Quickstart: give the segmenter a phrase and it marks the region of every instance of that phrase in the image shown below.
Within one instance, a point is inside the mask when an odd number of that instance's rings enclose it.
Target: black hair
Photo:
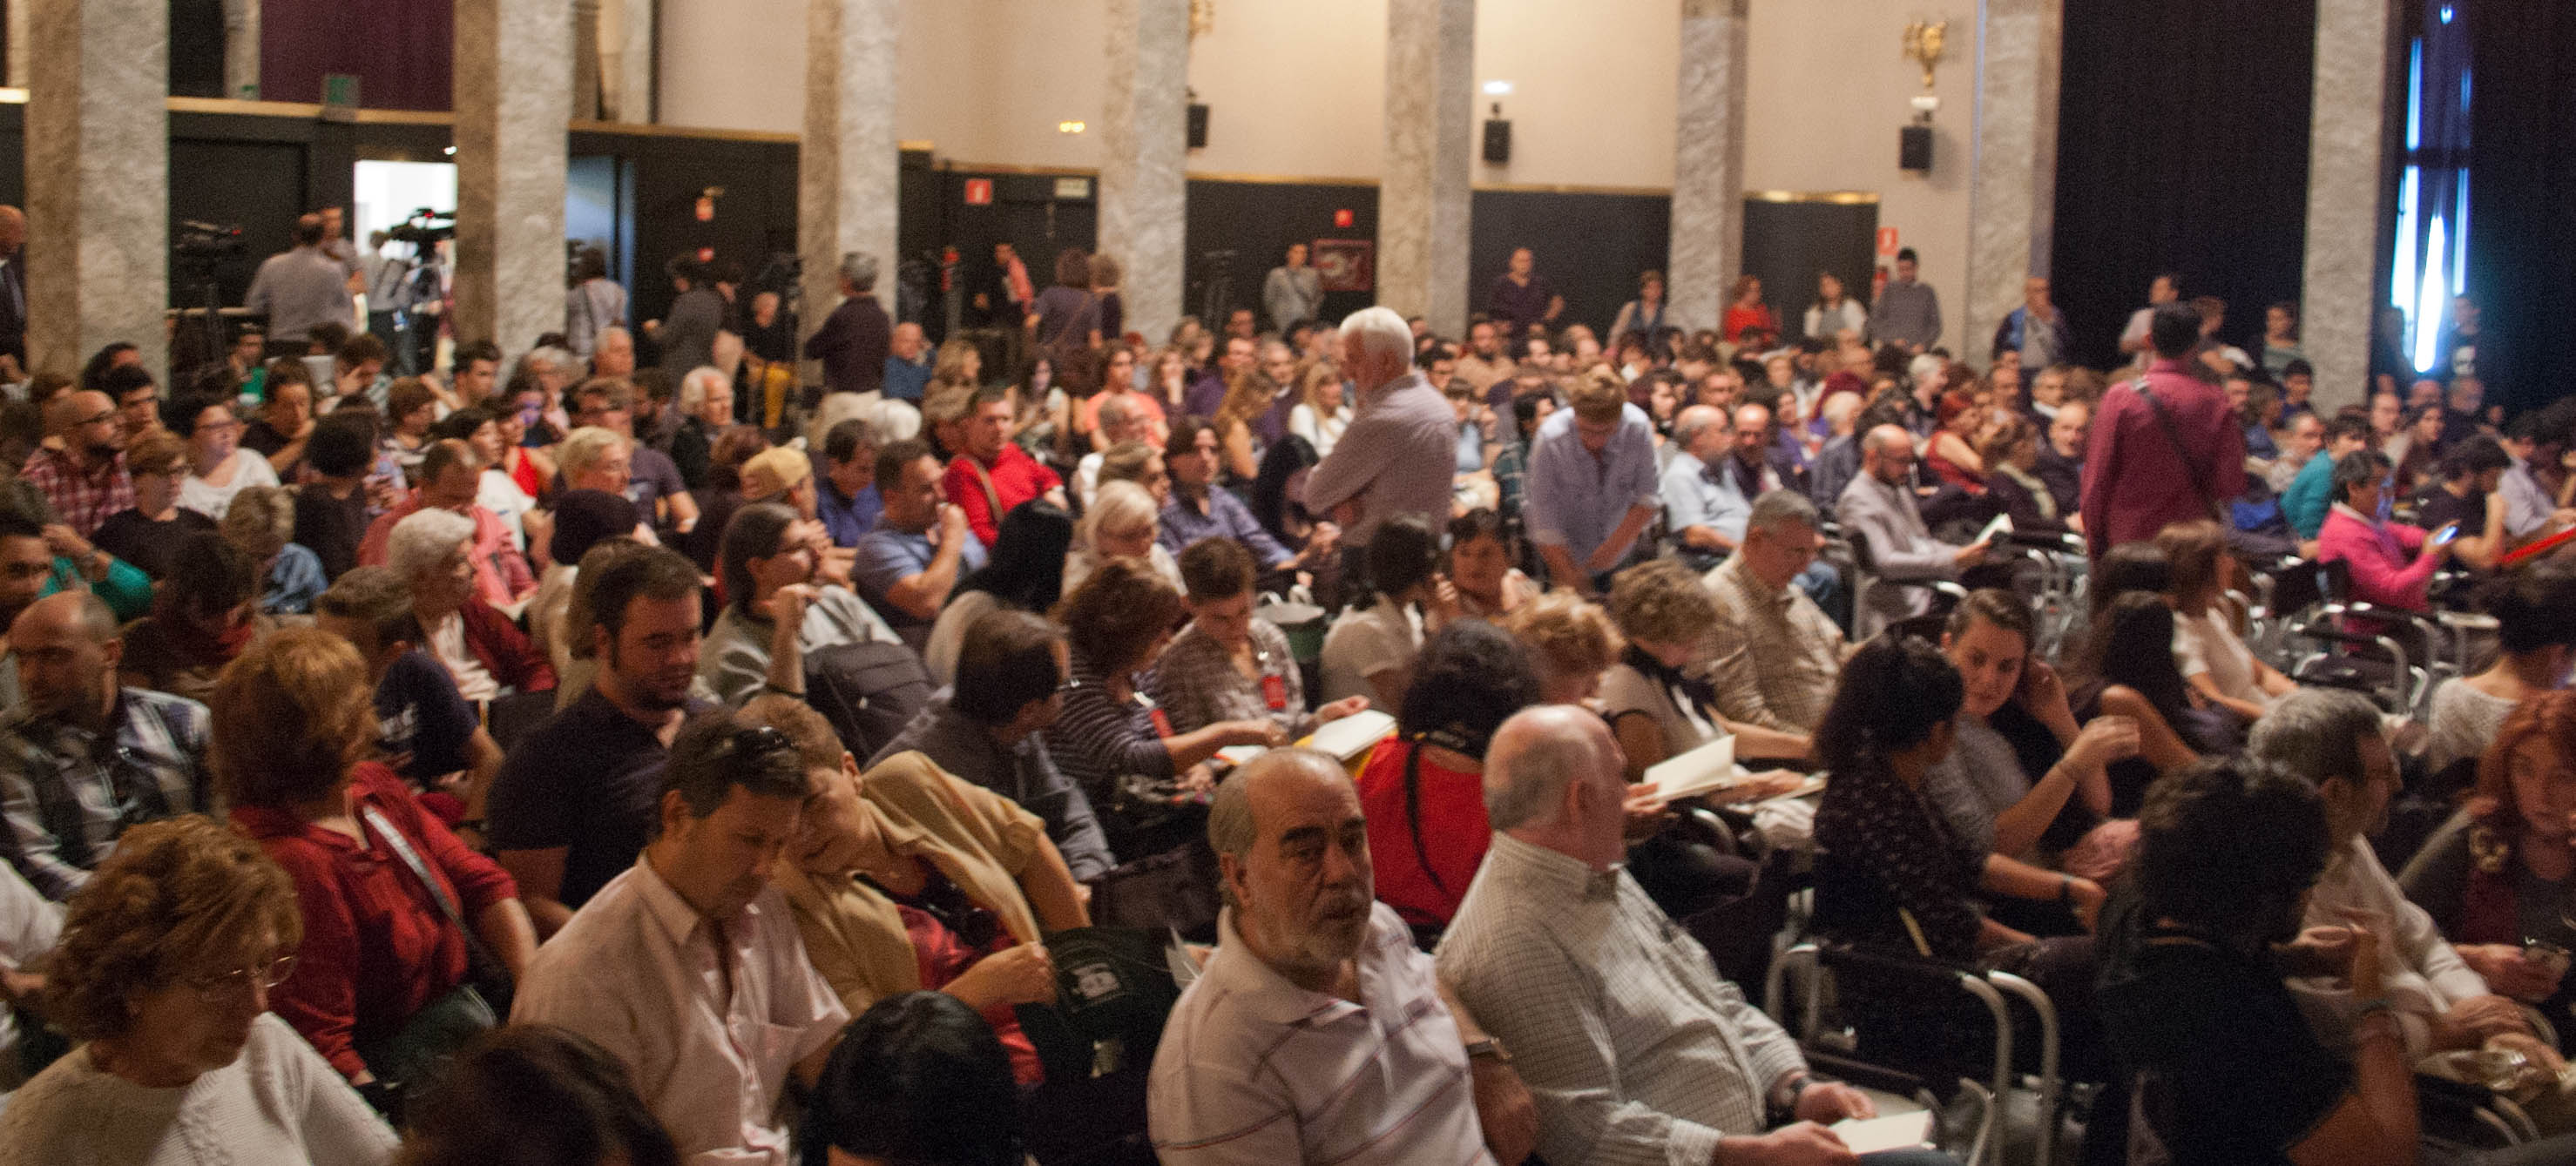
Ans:
[[[2097,608],[2106,609],[2111,599],[2125,592],[2136,591],[2162,594],[2171,590],[2171,566],[2168,554],[2153,542],[2141,540],[2116,545],[2106,552],[2096,568],[2089,590]]]
[[[456,410],[435,423],[430,431],[431,436],[438,440],[470,441],[473,435],[483,425],[497,421],[496,414],[489,408],[479,404]]]
[[[877,451],[872,468],[873,480],[882,495],[890,494],[902,488],[902,476],[905,470],[923,458],[935,456],[928,442],[914,438],[888,443]],[[836,461],[845,461],[856,452],[854,448],[834,454],[827,450],[827,456]]]
[[[585,572],[580,583],[590,597],[593,624],[608,632],[612,641],[619,637],[633,599],[670,600],[697,595],[702,584],[696,566],[685,557],[666,547],[652,547],[619,557],[595,573]]]
[[[1370,584],[1380,594],[1390,596],[1401,595],[1431,577],[1438,567],[1439,545],[1428,527],[1418,518],[1405,517],[1389,520],[1378,527],[1366,549]]]
[[[2304,358],[2296,358],[2284,365],[2280,375],[2284,381],[2293,376],[2307,376],[2313,379],[2314,375],[2314,369],[2312,364]]]
[[[802,1166],[826,1166],[833,1151],[911,1166],[1019,1166],[1026,1154],[1020,1129],[1019,1100],[1010,1060],[984,1018],[956,997],[940,992],[916,991],[881,999],[847,1026],[819,1079],[797,1140]]]
[[[2095,620],[2079,658],[2078,672],[2105,685],[2123,685],[2137,691],[2171,725],[2180,731],[2190,704],[2189,690],[2173,655],[2173,615],[2159,593],[2125,590],[2112,599]]]
[[[2277,765],[2239,758],[2206,761],[2160,778],[2148,788],[2139,818],[2140,838],[2132,869],[2146,919],[2166,918],[2248,955],[2295,935],[2305,895],[2325,866],[2331,843],[2323,797],[2310,782]]]
[[[229,397],[215,394],[189,394],[163,400],[160,409],[163,426],[180,438],[192,438],[203,412],[210,408],[223,407],[230,415],[232,403]]]
[[[753,558],[769,558],[779,553],[782,539],[799,515],[794,509],[774,501],[743,505],[727,523],[720,538],[717,573],[729,602],[745,615],[750,615],[756,589],[749,565]]]
[[[635,1166],[679,1166],[678,1148],[635,1089],[626,1066],[583,1035],[554,1025],[521,1023],[480,1033],[453,1057],[405,1107],[408,1166],[548,1166],[616,1160]]]
[[[149,371],[138,365],[119,365],[103,370],[98,377],[97,389],[106,393],[121,404],[124,396],[139,389],[157,388],[157,384]]]
[[[2440,464],[2440,474],[2444,479],[2455,481],[2488,471],[2509,468],[2512,459],[2494,438],[2481,434],[2476,434],[2458,443],[2445,453]]]
[[[1904,247],[1897,253],[1896,261],[1900,263],[1913,262],[1920,263],[1916,250],[1911,247]]]
[[[731,790],[737,786],[754,795],[802,800],[814,792],[800,754],[785,734],[746,719],[739,711],[719,710],[697,716],[684,723],[673,741],[660,785],[661,793],[677,792],[695,817],[702,819],[711,815],[729,799]]]
[[[350,477],[363,473],[372,462],[374,449],[375,419],[370,413],[335,411],[317,419],[307,445],[306,460],[316,473],[331,477]]]
[[[2351,487],[2380,481],[2393,466],[2386,455],[2376,450],[2363,449],[2348,453],[2334,463],[2331,480],[2334,496],[2339,499],[2345,496]]]
[[[958,584],[957,592],[978,591],[988,593],[1005,606],[1027,612],[1044,612],[1061,598],[1064,561],[1073,541],[1074,522],[1066,510],[1040,498],[1016,506],[1002,517],[986,566],[967,574]]]
[[[1424,644],[1407,687],[1398,727],[1407,738],[1433,737],[1434,743],[1480,758],[1494,733],[1508,717],[1540,700],[1541,682],[1525,647],[1508,633],[1482,619],[1464,618],[1445,625]]]
[[[1478,538],[1491,538],[1501,543],[1508,549],[1510,545],[1506,527],[1499,514],[1491,508],[1479,506],[1451,519],[1447,527],[1449,547],[1453,553],[1456,547]]]
[[[43,525],[31,517],[8,510],[0,510],[0,539],[20,538],[44,540]]]
[[[2478,593],[2478,607],[2498,620],[2499,649],[2508,654],[2523,654],[2554,646],[2576,647],[2576,567],[2553,561],[2490,581]]]
[[[1059,687],[1060,678],[1055,660],[1055,646],[1065,641],[1063,631],[1040,616],[1003,607],[978,616],[964,630],[956,661],[950,707],[968,719],[987,726],[1007,724],[1030,702],[1047,699]]]
[[[499,345],[489,340],[477,340],[458,345],[452,358],[456,367],[463,368],[478,360],[490,361],[497,367],[501,363],[502,355]]]
[[[184,539],[173,552],[162,584],[171,599],[190,614],[206,618],[234,609],[259,594],[258,564],[218,533],[200,531]]]
[[[1295,477],[1319,462],[1313,446],[1300,436],[1289,434],[1270,444],[1261,457],[1250,498],[1253,514],[1262,527],[1285,545],[1298,546],[1304,540],[1288,529],[1287,520],[1292,507],[1303,515],[1302,504],[1291,492],[1290,485]]]
[[[825,456],[832,462],[843,463],[850,461],[863,446],[875,444],[876,436],[874,426],[864,419],[853,417],[838,422],[827,432],[824,443]],[[929,449],[924,442],[924,452]]]
[[[1886,633],[1868,640],[1846,661],[1834,695],[1812,739],[1815,762],[1834,771],[1853,772],[1884,763],[1887,756],[1924,742],[1936,726],[1954,719],[1964,701],[1964,684],[1955,667],[1934,646],[1920,638]]]
[[[2367,439],[2373,430],[2366,416],[2347,415],[2339,413],[2327,422],[2324,439],[2328,447],[2337,439],[2348,437]]]
[[[2157,356],[2164,359],[2179,359],[2188,354],[2200,341],[2202,316],[2187,300],[2158,305],[2153,311],[2150,324],[2151,342]]]

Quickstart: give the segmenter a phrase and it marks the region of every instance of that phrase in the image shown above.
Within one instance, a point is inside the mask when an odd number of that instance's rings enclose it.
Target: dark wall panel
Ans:
[[[709,140],[585,131],[572,135],[571,152],[577,156],[615,159],[622,173],[632,173],[631,231],[634,270],[628,281],[632,314],[637,321],[660,319],[676,293],[665,273],[665,265],[676,256],[710,250],[716,263],[738,265],[744,277],[756,283],[775,259],[795,253],[797,188],[794,144],[783,142]],[[695,216],[699,195],[711,188],[720,188],[712,218],[702,221]]]
[[[1184,310],[1217,327],[1232,309],[1245,306],[1260,314],[1261,285],[1268,272],[1282,262],[1288,243],[1322,240],[1376,240],[1378,191],[1374,186],[1192,180],[1188,185]],[[1327,292],[1319,313],[1333,320],[1376,302],[1371,291]],[[1335,227],[1336,211],[1351,211],[1351,226]]]
[[[2230,305],[2223,336],[2250,349],[2259,341],[2266,303],[2299,298],[2303,259],[2316,0],[2214,0],[2188,5],[2142,4],[2121,0],[2071,0],[2065,5],[2053,274],[2055,299],[2070,320],[2080,361],[2101,367],[2117,362],[2116,338],[2157,272],[2181,274],[2187,295],[2217,295]],[[1990,337],[1969,337],[1970,356],[1983,363]]]
[[[178,96],[211,97],[242,96],[224,92],[224,54],[223,0],[171,0],[169,7],[169,92]]]
[[[1806,202],[1776,202],[1748,198],[1744,207],[1742,271],[1762,278],[1763,299],[1781,323],[1783,340],[1802,336],[1805,310],[1817,300],[1819,272],[1831,271],[1841,280],[1848,294],[1865,302],[1869,295],[1878,212],[1876,203]]]
[[[217,260],[209,266],[174,261],[170,272],[172,304],[180,306],[202,306],[204,281],[211,274],[225,305],[240,304],[261,259],[291,247],[292,221],[305,210],[308,146],[299,143],[175,138],[169,143],[171,183],[169,209],[173,226],[184,219],[240,226],[245,253]]]
[[[2561,0],[2484,0],[2468,7],[2473,67],[2469,293],[2484,308],[2477,371],[2489,386],[2486,399],[2517,409],[2539,406],[2566,394],[2576,379],[2576,352],[2564,339],[2568,321],[2576,316],[2576,293],[2566,273],[2576,248],[2576,83],[2576,11]]]
[[[1635,297],[1639,272],[1666,267],[1670,220],[1670,196],[1482,190],[1473,193],[1469,304],[1471,312],[1484,310],[1489,289],[1504,272],[1514,247],[1533,247],[1538,272],[1552,281],[1567,303],[1558,325],[1584,321],[1603,336],[1621,306]]]

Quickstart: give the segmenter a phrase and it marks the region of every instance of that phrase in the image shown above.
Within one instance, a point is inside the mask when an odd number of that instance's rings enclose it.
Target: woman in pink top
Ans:
[[[2401,610],[2418,611],[2428,608],[2427,583],[2449,553],[2449,543],[2428,545],[2427,533],[2419,528],[2385,521],[2381,508],[2393,486],[2391,463],[2382,453],[2366,449],[2349,454],[2335,464],[2331,483],[2342,499],[2333,505],[2319,533],[2318,561],[2349,563],[2350,599]]]

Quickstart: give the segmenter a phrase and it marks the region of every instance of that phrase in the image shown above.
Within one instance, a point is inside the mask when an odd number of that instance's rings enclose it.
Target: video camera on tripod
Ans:
[[[424,248],[454,237],[456,233],[455,211],[440,212],[424,206],[418,209],[404,221],[388,229],[386,233],[389,240],[407,243]]]
[[[248,248],[241,227],[194,220],[180,220],[173,234],[172,244],[175,254],[185,259],[216,259],[245,254]]]

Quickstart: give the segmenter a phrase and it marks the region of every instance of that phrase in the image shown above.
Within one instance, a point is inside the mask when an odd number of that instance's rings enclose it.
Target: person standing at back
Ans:
[[[2081,512],[2090,555],[2097,560],[2113,545],[2150,539],[2172,522],[2212,516],[2216,500],[2235,498],[2244,491],[2244,436],[2220,389],[2193,376],[2183,363],[2200,339],[2200,318],[2187,304],[2158,305],[2149,328],[2156,358],[2144,375],[2108,390],[2090,430],[2084,468]]]
[[[294,248],[265,259],[255,273],[243,303],[252,314],[268,316],[266,356],[304,356],[313,326],[326,322],[350,323],[355,315],[345,267],[325,251],[326,229],[322,215],[309,214],[298,217],[292,230]]]

